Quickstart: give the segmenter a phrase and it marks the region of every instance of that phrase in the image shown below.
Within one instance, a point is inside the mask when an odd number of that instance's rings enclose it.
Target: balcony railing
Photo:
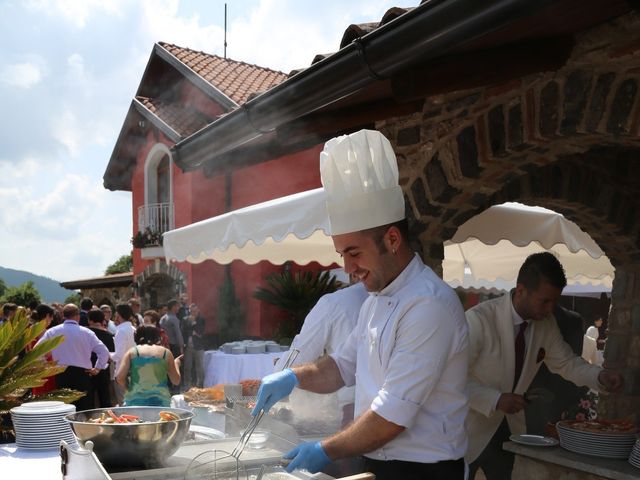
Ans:
[[[173,203],[146,204],[138,208],[138,232],[141,234],[147,234],[151,233],[153,240],[144,246],[157,246],[161,244],[160,240],[162,233],[171,230],[175,228]]]

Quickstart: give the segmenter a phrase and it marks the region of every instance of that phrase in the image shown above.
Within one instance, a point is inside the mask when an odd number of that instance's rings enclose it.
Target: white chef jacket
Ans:
[[[467,438],[464,422],[468,409],[468,400],[466,391],[468,354],[468,330],[462,306],[454,291],[448,286],[416,255],[400,275],[381,291],[370,295],[361,308],[357,326],[339,350],[331,355],[335,360],[346,385],[356,385],[355,417],[370,409],[388,421],[407,428],[400,435],[382,447],[366,454],[370,458],[381,460],[400,460],[427,463],[463,458],[467,448]]]
[[[361,283],[357,283],[341,290],[322,296],[306,317],[300,333],[294,337],[291,347],[301,350],[293,365],[300,365],[313,362],[326,353],[333,353],[346,339],[356,325],[360,309],[368,294],[365,288]],[[276,364],[276,369],[280,370],[286,360],[286,355],[283,355]]]
[[[348,287],[326,295],[322,296],[306,317],[300,333],[293,340],[291,347],[300,351],[293,365],[300,365],[313,362],[326,353],[329,354],[335,352],[356,326],[360,309],[368,294],[363,284],[357,283]],[[355,392],[354,387],[345,387],[338,391],[337,401],[340,408],[345,405],[353,403]],[[275,365],[275,371],[282,370],[288,354],[283,354]]]

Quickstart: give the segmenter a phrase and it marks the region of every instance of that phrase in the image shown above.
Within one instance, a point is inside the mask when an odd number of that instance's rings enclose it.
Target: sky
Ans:
[[[131,251],[132,221],[131,193],[106,191],[102,178],[130,103],[136,91],[155,42],[162,41],[223,56],[224,0],[0,0],[0,262],[1,266],[30,272],[63,281],[101,276],[108,265]],[[336,51],[347,25],[379,20],[391,6],[417,6],[418,0],[402,3],[386,0],[227,0],[227,57],[286,72],[309,65],[316,54]]]

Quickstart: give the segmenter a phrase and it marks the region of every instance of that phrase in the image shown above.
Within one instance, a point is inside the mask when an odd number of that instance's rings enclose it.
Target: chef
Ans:
[[[467,327],[462,307],[456,295],[410,248],[403,193],[398,184],[398,170],[395,155],[389,142],[379,131],[363,130],[328,141],[320,157],[321,180],[327,195],[327,206],[335,249],[343,257],[345,271],[362,282],[369,294],[360,311],[357,324],[339,350],[313,363],[269,375],[263,379],[253,414],[267,410],[296,387],[318,393],[330,393],[346,385],[356,387],[355,410],[356,420],[343,430],[319,442],[303,443],[284,456],[292,459],[286,470],[304,469],[317,473],[331,461],[364,454],[365,470],[375,473],[377,479],[463,479],[466,467],[463,458],[468,446],[464,423],[468,408],[466,391],[467,369]]]

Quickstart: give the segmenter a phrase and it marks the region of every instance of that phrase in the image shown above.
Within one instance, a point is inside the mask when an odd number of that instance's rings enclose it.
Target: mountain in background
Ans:
[[[43,301],[47,303],[56,302],[62,302],[70,295],[76,293],[75,291],[66,289],[60,286],[58,281],[46,277],[33,274],[29,272],[0,267],[0,277],[5,283],[7,287],[18,286],[28,281],[32,281],[35,287],[41,295]]]

